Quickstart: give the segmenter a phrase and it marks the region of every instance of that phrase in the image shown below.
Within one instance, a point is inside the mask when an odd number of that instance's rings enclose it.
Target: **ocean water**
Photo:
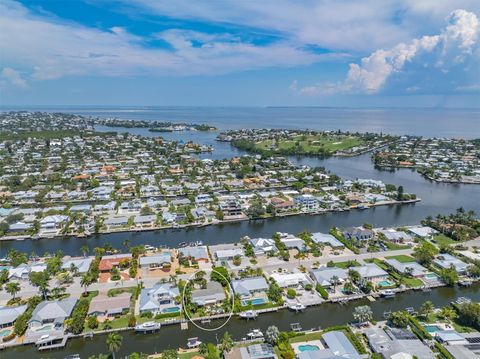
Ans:
[[[27,109],[47,111],[60,111],[98,117],[114,117],[125,119],[162,120],[177,122],[211,123],[221,130],[245,128],[294,128],[324,130],[345,130],[364,132],[382,132],[400,135],[404,134],[437,137],[474,138],[480,137],[480,109],[390,109],[378,108],[360,109],[338,108],[296,107],[258,107],[254,108],[244,107],[44,107],[38,108],[32,107]]]

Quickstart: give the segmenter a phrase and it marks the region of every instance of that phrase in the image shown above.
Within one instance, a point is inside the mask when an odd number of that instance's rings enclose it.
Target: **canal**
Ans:
[[[247,321],[236,318],[232,318],[223,328],[214,332],[203,331],[190,324],[188,330],[181,330],[179,324],[162,327],[158,334],[143,335],[128,331],[122,332],[123,341],[119,356],[129,354],[133,352],[141,352],[151,354],[169,348],[186,348],[187,338],[198,337],[201,341],[214,343],[222,337],[226,330],[232,335],[234,340],[242,340],[251,329],[261,329],[264,333],[268,326],[275,325],[282,331],[289,331],[291,323],[299,323],[303,330],[323,328],[335,325],[342,325],[353,321],[353,311],[355,307],[362,305],[370,305],[376,320],[382,320],[384,312],[404,309],[411,307],[418,310],[425,301],[430,300],[438,307],[447,305],[459,297],[464,296],[476,301],[480,301],[480,283],[468,287],[443,287],[434,289],[430,292],[415,291],[401,293],[390,299],[379,299],[373,303],[365,300],[353,301],[343,305],[329,303],[309,308],[302,313],[295,313],[285,310],[260,315],[255,321]],[[107,353],[106,335],[98,335],[90,339],[80,338],[69,340],[66,347],[62,350],[39,353],[33,345],[24,346],[4,351],[0,355],[2,359],[32,358],[63,358],[70,354],[78,353],[83,358],[87,358],[91,355],[102,353]],[[212,325],[220,324],[211,322]]]

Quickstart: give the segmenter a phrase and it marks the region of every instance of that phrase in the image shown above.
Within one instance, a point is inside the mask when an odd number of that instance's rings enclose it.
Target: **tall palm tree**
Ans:
[[[87,245],[83,245],[81,248],[81,251],[84,257],[86,257],[89,251],[89,247]]]
[[[20,284],[17,282],[9,282],[8,284],[7,282],[5,289],[7,293],[11,294],[13,299],[15,299],[16,294],[20,291]]]
[[[108,350],[112,353],[113,359],[115,359],[115,353],[118,352],[121,346],[123,338],[120,334],[114,332],[109,334],[106,339],[106,343],[108,347]]]
[[[91,276],[86,273],[84,274],[83,274],[80,280],[80,283],[81,285],[84,289],[84,293],[86,294],[88,286],[91,284]]]
[[[234,344],[234,342],[230,334],[227,330],[223,335],[220,346],[223,353],[224,352],[230,352]]]
[[[334,292],[336,289],[336,287],[339,283],[339,277],[337,276],[332,276],[330,280],[331,283],[334,287]]]
[[[434,304],[430,301],[427,301],[423,303],[420,310],[422,314],[426,317],[433,312],[434,308]]]

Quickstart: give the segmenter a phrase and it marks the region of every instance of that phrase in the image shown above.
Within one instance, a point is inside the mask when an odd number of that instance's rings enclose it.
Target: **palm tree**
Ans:
[[[89,247],[87,245],[83,245],[81,248],[81,251],[84,257],[86,257],[89,251]]]
[[[372,320],[373,316],[373,312],[369,306],[359,306],[354,309],[353,317],[360,323],[364,323]]]
[[[108,347],[108,350],[112,353],[113,359],[115,359],[115,353],[118,352],[121,346],[123,338],[120,334],[116,333],[110,333],[107,337],[106,339],[106,343]]]
[[[434,304],[430,301],[427,301],[423,303],[420,309],[420,312],[426,317],[427,317],[433,312],[434,308]]]
[[[86,273],[82,275],[80,282],[81,285],[84,289],[84,294],[86,294],[88,286],[91,284],[91,280],[90,275],[89,275]]]
[[[442,308],[439,314],[440,317],[448,321],[449,322],[457,317],[457,314],[455,310],[449,307],[446,307]]]
[[[15,299],[15,295],[20,291],[20,284],[17,282],[9,282],[8,284],[7,282],[5,289],[7,293],[11,294],[13,299]]]
[[[279,329],[275,326],[272,325],[267,328],[266,335],[266,341],[272,345],[276,344],[277,340],[278,341],[280,334],[280,333]]]
[[[234,342],[230,334],[226,331],[223,336],[221,341],[221,345],[220,345],[222,352],[230,352],[234,344]]]
[[[332,276],[330,280],[331,283],[334,287],[334,291],[336,290],[336,286],[338,285],[340,281],[338,276]]]

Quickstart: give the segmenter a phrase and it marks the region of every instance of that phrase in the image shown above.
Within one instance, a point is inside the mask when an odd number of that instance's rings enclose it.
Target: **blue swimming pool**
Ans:
[[[435,325],[424,325],[425,330],[429,333],[434,333],[442,330],[439,326]]]
[[[173,313],[178,312],[180,311],[180,307],[168,307],[170,308],[166,308],[161,312],[168,313]]]
[[[304,345],[299,345],[298,348],[300,352],[311,351],[317,351],[321,349],[319,347],[315,345],[310,345],[306,344]]]
[[[380,282],[379,281],[378,286],[383,287],[389,287],[394,285],[394,283],[387,280],[384,280]]]
[[[264,304],[268,302],[267,299],[263,298],[254,298],[256,299],[248,300],[243,300],[242,302],[243,306],[247,306],[251,304],[252,305],[259,305]]]

